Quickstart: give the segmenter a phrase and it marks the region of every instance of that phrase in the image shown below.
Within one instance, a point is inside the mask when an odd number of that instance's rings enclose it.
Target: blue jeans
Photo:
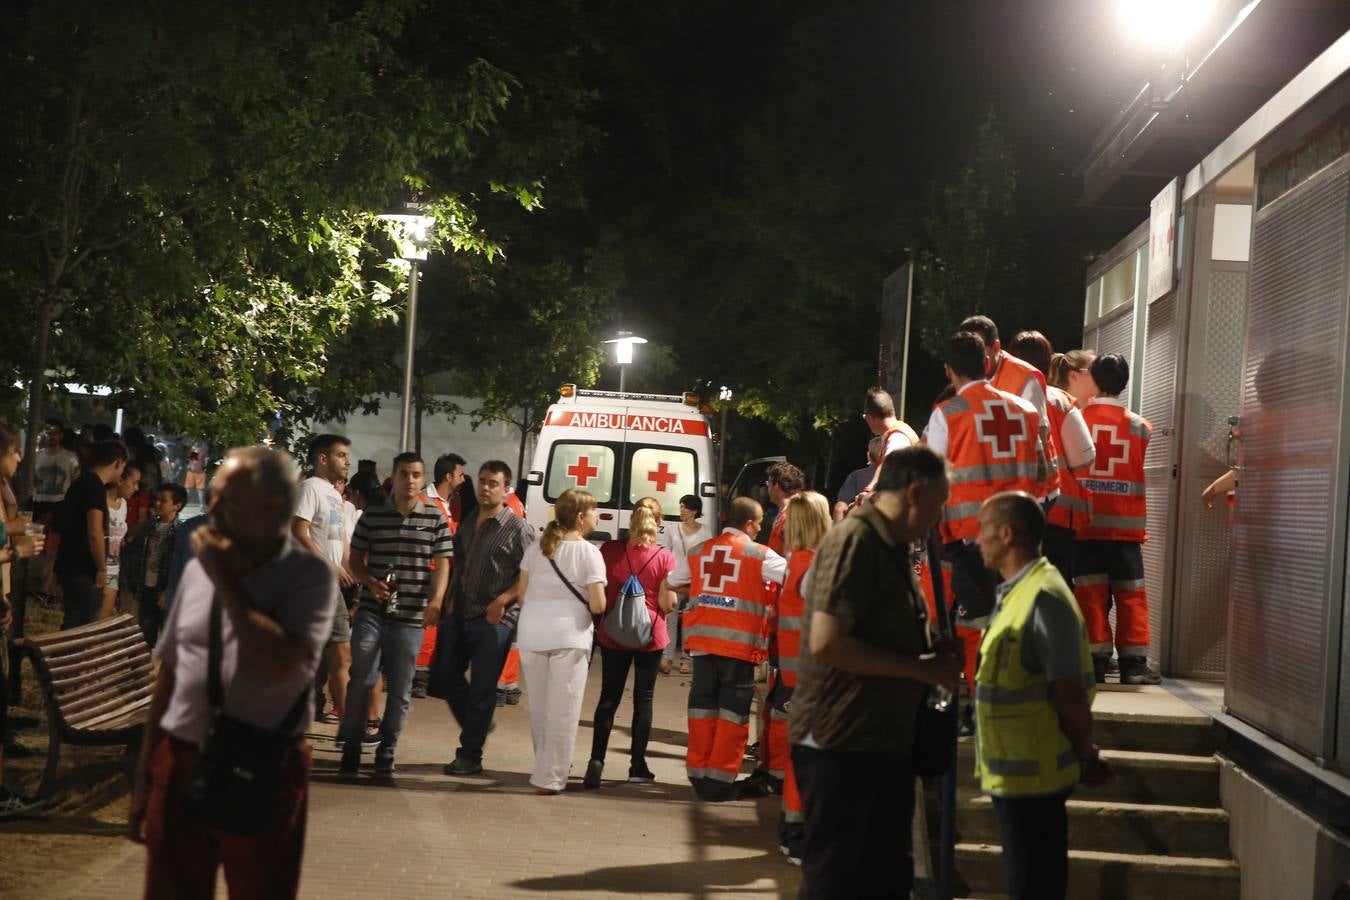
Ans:
[[[481,763],[485,740],[495,711],[497,683],[512,643],[513,629],[505,624],[490,625],[483,616],[466,620],[452,614],[441,619],[432,677],[439,676],[445,680],[434,695],[445,696],[450,710],[462,729],[456,757]]]
[[[385,678],[385,711],[381,721],[381,742],[376,751],[376,759],[392,758],[410,705],[412,683],[417,653],[421,647],[423,631],[421,626],[391,622],[368,610],[358,610],[352,626],[350,681],[348,685],[344,714],[338,737],[345,742],[345,752],[359,754],[365,725],[369,694],[377,679],[382,665]]]

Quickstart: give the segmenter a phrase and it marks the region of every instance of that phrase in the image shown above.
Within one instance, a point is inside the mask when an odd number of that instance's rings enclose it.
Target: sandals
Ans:
[[[682,675],[690,675],[692,672],[690,661],[686,660],[682,660],[677,671]]]

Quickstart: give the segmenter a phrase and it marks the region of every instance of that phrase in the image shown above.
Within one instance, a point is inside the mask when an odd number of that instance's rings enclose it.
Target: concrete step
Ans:
[[[1219,807],[1219,784],[1218,767],[1216,758],[1177,754],[1119,750],[1102,750],[1102,756],[1112,767],[1114,777],[1099,788],[1078,788],[1075,793],[1076,799],[1191,807]],[[975,790],[973,740],[962,740],[959,745],[957,762],[960,786]]]
[[[1223,732],[1219,726],[1208,718],[1184,717],[1165,717],[1107,712],[1094,714],[1093,739],[1102,749],[1112,749],[1209,756],[1218,749]]]
[[[1228,814],[1222,810],[1158,804],[1141,804],[1083,799],[1070,799],[1067,805],[1071,843],[1075,849],[1127,853],[1216,858],[1230,858]],[[960,792],[957,808],[957,831],[960,841],[998,845],[1000,839],[998,826],[991,799],[988,795]],[[929,821],[939,821],[934,807],[930,812]]]
[[[1144,855],[1070,849],[1068,897],[1072,900],[1135,900],[1139,898],[1166,898],[1170,900],[1237,900],[1240,895],[1239,867],[1233,861],[1206,858]],[[963,843],[956,846],[957,893],[963,896],[996,896],[1008,890],[1001,847],[996,844]]]

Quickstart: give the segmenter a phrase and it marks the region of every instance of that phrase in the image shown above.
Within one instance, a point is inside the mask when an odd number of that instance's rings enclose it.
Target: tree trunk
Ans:
[[[37,441],[43,422],[50,333],[55,308],[54,291],[46,290],[38,304],[38,341],[30,374],[27,428],[24,443],[22,468],[16,498],[22,507],[33,490],[36,460],[35,456]]]

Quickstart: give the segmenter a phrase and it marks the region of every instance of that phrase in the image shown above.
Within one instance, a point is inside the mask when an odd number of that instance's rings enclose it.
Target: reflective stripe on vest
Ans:
[[[1089,472],[1079,478],[1080,483],[1090,490],[1090,521],[1076,534],[1079,539],[1146,541],[1147,512],[1144,464],[1152,428],[1146,420],[1116,403],[1099,401],[1088,404],[1082,414],[1094,441],[1096,457]]]
[[[682,615],[686,648],[720,656],[758,663],[767,657],[770,598],[763,579],[764,546],[753,543],[744,533],[724,530],[719,536],[704,542],[689,553],[691,608]]]
[[[1070,590],[1060,573],[1041,557],[1004,597],[986,632],[981,645],[975,692],[976,742],[976,775],[983,791],[1000,796],[1036,796],[1060,792],[1073,786],[1079,778],[1079,763],[1049,698],[1049,683],[1044,673],[1032,672],[1022,665],[1023,634],[1039,595],[1046,592],[1072,609],[1078,624],[1080,675],[1090,703],[1096,691],[1092,660],[1082,616]]]
[[[1055,447],[1059,462],[1058,473],[1059,497],[1047,514],[1047,523],[1078,531],[1087,525],[1090,514],[1090,492],[1070,469],[1064,450],[1063,431],[1065,421],[1076,405],[1072,397],[1060,388],[1047,386],[1047,416],[1049,420],[1051,440]]]
[[[978,532],[978,516],[982,503],[995,493],[1008,490],[1022,490],[1035,496],[1042,492],[1043,457],[1041,450],[1039,415],[1024,406],[1024,401],[997,390],[986,383],[975,382],[938,407],[946,419],[948,434],[947,454],[953,468],[951,490],[941,526],[943,542],[975,537]]]
[[[796,687],[805,608],[805,601],[800,591],[802,579],[814,560],[815,551],[807,549],[794,550],[789,556],[787,572],[779,599],[778,617],[776,621],[777,646],[779,671],[783,684],[789,687]]]

